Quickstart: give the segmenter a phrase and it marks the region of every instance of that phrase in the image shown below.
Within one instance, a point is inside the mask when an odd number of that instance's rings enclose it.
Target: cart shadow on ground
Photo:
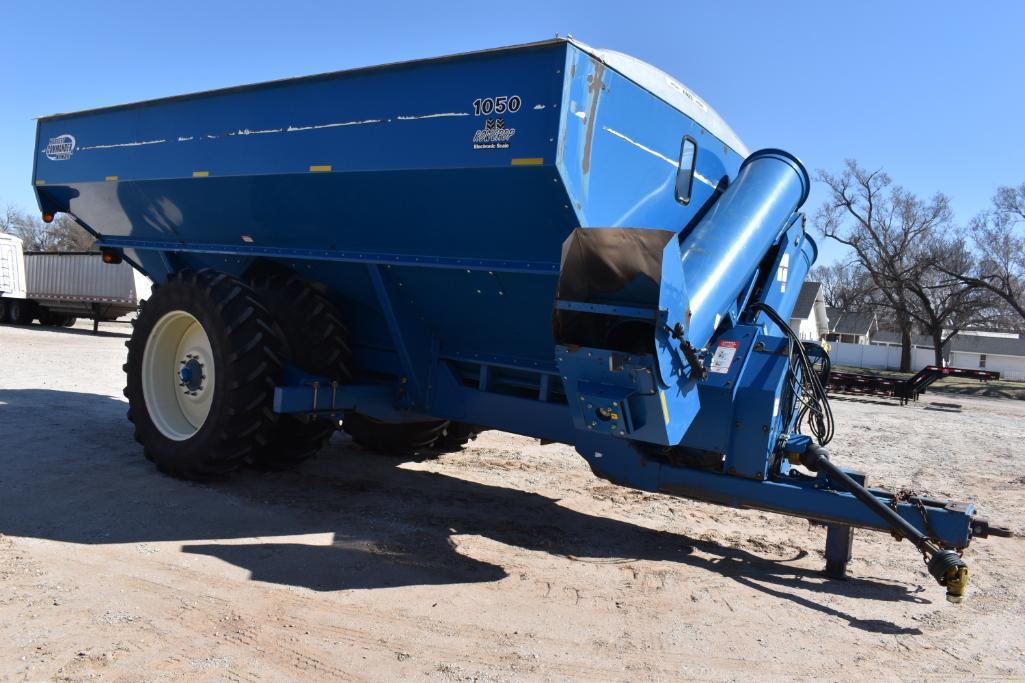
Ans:
[[[747,587],[841,619],[864,631],[917,635],[922,631],[883,620],[865,620],[814,599],[814,594],[927,604],[921,588],[875,579],[829,581],[816,571],[792,565],[806,555],[804,550],[785,560],[768,560],[747,551],[571,510],[542,495],[399,466],[401,461],[364,452],[339,434],[325,452],[299,470],[285,473],[244,472],[226,481],[202,485],[178,481],[159,474],[142,456],[125,418],[126,403],[107,397],[72,391],[0,390],[0,533],[84,544],[136,543],[180,541],[184,553],[214,557],[249,571],[253,580],[323,591],[499,581],[509,575],[502,566],[470,557],[457,550],[458,538],[469,534],[538,553],[597,562],[665,561],[715,572]],[[324,533],[323,545],[262,539]]]
[[[962,404],[954,403],[949,403],[935,402],[935,401],[923,407],[926,410],[939,411],[943,412],[960,413],[964,410]]]
[[[924,410],[958,413],[964,412],[962,404],[931,401],[910,401],[903,405],[898,398],[870,398],[863,395],[847,394],[832,394],[828,396],[830,401],[846,402],[910,409],[916,408]]]
[[[836,401],[875,405],[890,407],[904,408],[915,405],[914,401],[907,404],[902,404],[900,399],[892,397],[884,397],[881,395],[872,396],[865,394],[846,394],[829,392],[829,401]]]

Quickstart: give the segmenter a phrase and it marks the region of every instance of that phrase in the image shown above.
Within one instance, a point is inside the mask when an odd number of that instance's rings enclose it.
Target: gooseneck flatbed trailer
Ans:
[[[917,401],[919,396],[938,380],[948,377],[979,380],[981,382],[1000,380],[1000,372],[966,368],[946,367],[929,365],[924,367],[911,377],[903,379],[863,373],[830,372],[828,380],[830,391],[837,393],[882,395],[898,399],[904,406],[910,401]]]
[[[166,473],[195,479],[224,475],[246,462],[274,468],[296,464],[321,447],[338,424],[367,447],[396,452],[458,447],[480,429],[494,428],[573,445],[597,475],[623,486],[807,518],[827,525],[827,565],[835,576],[845,573],[854,526],[887,531],[913,542],[953,601],[964,595],[968,569],[960,555],[972,539],[996,532],[971,505],[864,489],[864,477],[832,464],[824,449],[833,429],[827,398],[806,353],[785,324],[817,251],[799,211],[809,191],[809,176],[796,156],[772,148],[751,153],[709,105],[672,77],[629,56],[559,39],[528,45],[307,77],[42,118],[38,123],[33,181],[44,218],[65,211],[96,236],[108,260],[126,259],[158,283],[137,319],[125,366],[130,418],[147,457]]]

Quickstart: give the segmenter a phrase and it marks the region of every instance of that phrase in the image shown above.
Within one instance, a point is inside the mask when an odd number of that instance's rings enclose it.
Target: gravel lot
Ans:
[[[1025,544],[1020,538],[978,540],[965,555],[974,573],[968,601],[950,606],[910,546],[878,533],[858,532],[850,582],[827,581],[820,575],[824,531],[798,519],[729,509],[617,488],[595,478],[571,448],[497,432],[486,432],[464,452],[421,463],[403,463],[364,452],[338,434],[327,451],[299,471],[272,475],[246,471],[222,485],[193,485],[157,474],[132,439],[122,398],[125,325],[104,325],[95,337],[83,325],[65,330],[0,327],[0,680],[241,680],[434,678],[442,680],[576,679],[592,680],[785,678],[882,679],[1023,678],[1025,673]],[[834,398],[839,433],[831,449],[840,463],[870,472],[872,482],[975,501],[990,519],[1025,534],[1025,401],[931,394],[905,408],[890,400]]]

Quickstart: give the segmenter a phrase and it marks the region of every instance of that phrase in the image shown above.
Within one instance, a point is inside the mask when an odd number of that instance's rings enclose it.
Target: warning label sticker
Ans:
[[[739,347],[739,341],[725,341],[720,341],[712,357],[710,368],[710,372],[724,374],[728,372]]]

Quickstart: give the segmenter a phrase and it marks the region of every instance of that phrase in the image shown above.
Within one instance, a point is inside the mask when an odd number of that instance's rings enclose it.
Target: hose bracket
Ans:
[[[703,350],[693,346],[688,340],[684,339],[685,334],[685,330],[682,323],[678,322],[671,328],[666,327],[673,339],[680,341],[680,348],[684,355],[691,369],[691,378],[697,381],[701,381],[707,378],[707,371],[703,363]]]

